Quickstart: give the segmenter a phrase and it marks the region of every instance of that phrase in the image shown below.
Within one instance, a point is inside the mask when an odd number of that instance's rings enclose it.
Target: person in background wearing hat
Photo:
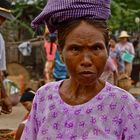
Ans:
[[[128,34],[126,31],[122,31],[120,34],[119,39],[119,43],[116,44],[116,48],[120,49],[122,56],[125,55],[126,51],[132,56],[136,55],[135,54],[135,51],[133,46],[132,43],[128,42],[129,35]],[[132,65],[133,59],[130,60],[132,61],[127,60],[127,59],[125,56],[126,59],[122,58],[124,62],[125,68],[125,73],[129,76],[131,76],[132,69]],[[129,58],[131,57],[129,56],[128,56]]]
[[[108,59],[109,49],[108,45],[109,41],[109,34],[108,27],[106,22],[110,15],[110,0],[48,0],[48,3],[39,16],[33,20],[32,24],[35,28],[41,23],[45,22],[48,26],[50,32],[55,32],[57,29],[58,35],[58,42],[62,59],[66,65],[70,77],[67,79],[55,82],[49,82],[38,90],[35,96],[32,109],[20,140],[131,140],[138,140],[140,136],[140,105],[131,94],[99,78],[104,70],[104,67]]]
[[[3,85],[3,84],[2,80],[3,82],[2,71],[5,70],[6,70],[6,65],[5,50],[5,44],[4,40],[2,36],[2,34],[0,34],[0,91],[1,89],[0,93],[1,95],[0,99],[2,104],[2,108],[1,112],[4,113],[11,113],[12,109],[12,105],[10,100],[6,93],[5,89]],[[10,20],[14,19],[13,15],[11,13],[11,3],[7,0],[0,0],[0,27],[3,24],[6,19]]]

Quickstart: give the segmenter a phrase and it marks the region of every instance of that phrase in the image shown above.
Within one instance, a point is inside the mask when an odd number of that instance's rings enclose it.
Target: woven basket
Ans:
[[[122,88],[123,89],[128,91],[131,87],[132,86],[132,82],[131,78],[126,75],[121,75],[118,80],[118,87]]]
[[[0,140],[14,140],[14,137],[13,136],[9,134],[12,130],[4,129],[0,129]]]

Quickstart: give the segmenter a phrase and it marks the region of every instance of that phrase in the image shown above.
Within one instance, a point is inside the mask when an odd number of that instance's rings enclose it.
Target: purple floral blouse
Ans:
[[[124,90],[110,84],[106,82],[106,86],[96,96],[86,103],[79,105],[71,106],[64,102],[61,98],[59,94],[59,88],[62,81],[54,82],[47,84],[39,89],[34,99],[33,106],[23,133],[21,139],[22,140],[140,140],[140,103],[135,100],[134,97]]]

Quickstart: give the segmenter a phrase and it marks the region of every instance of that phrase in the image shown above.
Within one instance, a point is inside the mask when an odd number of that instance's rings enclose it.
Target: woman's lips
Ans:
[[[80,72],[80,74],[81,76],[89,78],[90,77],[95,77],[96,75],[96,73],[89,71],[84,71]]]

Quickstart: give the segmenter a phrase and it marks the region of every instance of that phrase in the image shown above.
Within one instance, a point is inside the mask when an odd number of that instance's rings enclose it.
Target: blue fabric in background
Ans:
[[[55,63],[54,68],[53,75],[56,80],[62,80],[67,78],[68,72],[67,74],[67,69],[65,65],[62,61],[60,57],[60,55],[58,51],[56,51],[55,59]]]

